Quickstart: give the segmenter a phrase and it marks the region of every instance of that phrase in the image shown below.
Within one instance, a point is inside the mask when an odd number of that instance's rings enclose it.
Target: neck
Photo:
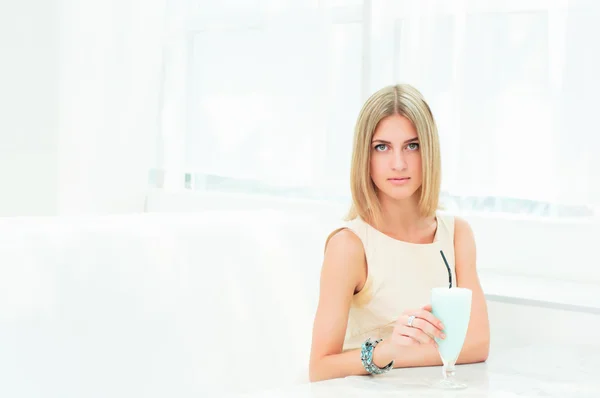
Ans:
[[[409,198],[401,200],[395,200],[383,195],[379,199],[382,211],[382,219],[379,229],[386,231],[396,231],[400,233],[405,233],[410,234],[417,230],[422,229],[429,221],[420,214],[418,203],[418,194],[415,194]]]

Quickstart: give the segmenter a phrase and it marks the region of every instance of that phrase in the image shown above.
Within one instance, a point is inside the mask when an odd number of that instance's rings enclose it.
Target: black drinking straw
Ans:
[[[446,267],[448,272],[449,280],[449,288],[452,288],[452,274],[448,263],[442,250],[440,250],[440,252]]]

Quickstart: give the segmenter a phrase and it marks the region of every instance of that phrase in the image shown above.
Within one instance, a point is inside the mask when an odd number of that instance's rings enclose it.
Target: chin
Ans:
[[[399,201],[408,199],[414,196],[417,191],[418,190],[412,189],[408,187],[404,187],[401,189],[392,189],[380,190],[380,192],[384,194],[384,195],[393,200],[397,200]]]
[[[397,195],[388,195],[389,198],[396,201],[404,201],[409,199],[413,197],[413,195],[401,195],[395,194]]]

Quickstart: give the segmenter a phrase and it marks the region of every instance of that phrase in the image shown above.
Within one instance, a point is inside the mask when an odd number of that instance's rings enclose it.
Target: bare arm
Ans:
[[[464,346],[458,359],[458,363],[469,363],[482,362],[487,360],[489,352],[490,333],[487,306],[484,294],[480,284],[476,269],[476,247],[472,229],[466,221],[457,217],[455,223],[455,264],[458,286],[470,289],[472,292],[472,300],[471,315],[466,338]]]
[[[313,327],[313,332],[309,371],[310,381],[316,381],[353,375],[362,375],[367,374],[361,363],[359,350],[352,350],[342,353],[351,300],[355,292],[366,281],[366,263],[364,249],[360,240],[355,234],[347,230],[343,230],[331,237],[326,248],[321,274],[319,302]],[[374,352],[374,363],[382,367],[391,361],[392,357],[381,357],[382,351],[378,346]]]

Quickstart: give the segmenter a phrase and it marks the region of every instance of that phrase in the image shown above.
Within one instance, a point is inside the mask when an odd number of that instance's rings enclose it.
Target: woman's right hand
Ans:
[[[431,306],[428,305],[420,309],[404,311],[402,315],[398,318],[394,326],[391,338],[391,344],[397,347],[424,344],[431,344],[437,347],[434,337],[441,339],[445,338],[443,331],[444,327],[441,321],[434,316],[431,312]]]

